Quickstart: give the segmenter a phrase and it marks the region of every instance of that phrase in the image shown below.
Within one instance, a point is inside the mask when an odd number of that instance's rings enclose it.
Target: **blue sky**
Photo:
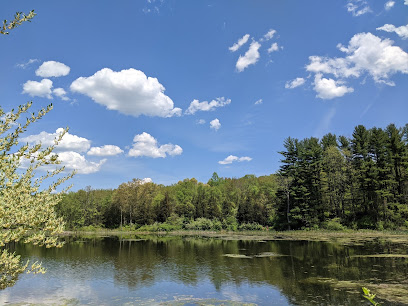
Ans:
[[[240,177],[246,174],[267,175],[278,170],[283,141],[289,136],[299,138],[320,137],[329,132],[350,137],[356,125],[386,127],[390,122],[402,127],[407,123],[408,103],[408,0],[299,1],[172,1],[168,0],[132,1],[72,1],[9,1],[1,4],[1,18],[10,20],[16,11],[28,12],[34,8],[37,15],[30,24],[25,24],[0,39],[0,98],[5,112],[32,99],[34,111],[53,102],[54,109],[39,122],[31,126],[22,142],[49,144],[61,128],[69,126],[70,130],[56,150],[67,169],[77,169],[78,173],[72,180],[75,190],[89,185],[95,188],[113,188],[133,178],[150,178],[153,182],[168,185],[185,178],[193,178],[206,182],[215,170],[222,177]]]

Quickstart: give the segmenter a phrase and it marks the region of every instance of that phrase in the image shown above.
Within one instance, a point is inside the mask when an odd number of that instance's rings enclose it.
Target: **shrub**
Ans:
[[[178,226],[166,223],[161,223],[155,222],[155,223],[148,225],[144,225],[139,228],[138,231],[157,232],[167,232],[179,229],[181,228]]]
[[[197,219],[192,221],[184,226],[188,230],[212,230],[214,225],[212,220],[205,218],[197,218]]]
[[[230,216],[223,220],[222,225],[224,229],[231,231],[237,231],[238,227],[238,223],[235,217]]]
[[[257,223],[253,222],[255,223],[245,223],[241,224],[238,228],[240,231],[261,231],[266,229],[261,225]]]
[[[178,216],[178,215],[173,213],[173,214],[170,215],[170,217],[168,217],[165,223],[169,225],[174,226],[176,230],[181,230],[185,222],[185,218],[183,217]]]
[[[322,228],[327,230],[338,231],[342,231],[346,229],[346,227],[341,224],[339,218],[333,218],[333,219],[326,221],[322,223]]]

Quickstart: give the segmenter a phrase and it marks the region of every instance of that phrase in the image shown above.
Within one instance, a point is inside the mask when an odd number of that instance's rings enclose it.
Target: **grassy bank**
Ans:
[[[306,231],[302,230],[294,231],[227,231],[223,230],[219,231],[203,231],[187,230],[163,231],[151,231],[129,230],[95,228],[92,230],[77,230],[64,232],[65,235],[73,235],[117,236],[126,236],[133,235],[137,236],[146,235],[159,235],[182,236],[189,236],[210,237],[223,239],[244,240],[280,240],[329,241],[341,243],[361,243],[371,241],[383,241],[408,244],[408,231],[388,231],[358,230],[336,231],[318,230]]]

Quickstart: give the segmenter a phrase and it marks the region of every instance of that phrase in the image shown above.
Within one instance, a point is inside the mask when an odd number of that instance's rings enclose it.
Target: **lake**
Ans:
[[[66,245],[60,249],[48,249],[31,245],[16,244],[13,249],[25,259],[41,261],[48,272],[43,275],[23,274],[14,287],[0,291],[0,304],[43,304],[52,303],[72,305],[225,305],[368,305],[362,295],[361,287],[366,286],[383,298],[378,300],[388,305],[408,305],[408,248],[406,243],[384,241],[379,239],[361,243],[281,240],[238,240],[212,237],[172,236],[131,236],[125,237],[65,237]]]

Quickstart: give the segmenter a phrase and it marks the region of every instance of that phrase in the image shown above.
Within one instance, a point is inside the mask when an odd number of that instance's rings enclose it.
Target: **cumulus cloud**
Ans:
[[[134,157],[138,157],[143,156],[155,158],[164,158],[168,155],[173,156],[177,155],[181,155],[183,151],[179,145],[174,145],[170,143],[159,146],[157,141],[154,137],[144,131],[142,134],[139,134],[134,137],[134,142],[132,148],[129,150],[128,155]]]
[[[326,73],[331,74],[338,78],[360,77],[362,74],[367,73],[378,83],[384,83],[390,85],[395,85],[389,79],[392,75],[398,73],[408,74],[408,54],[399,47],[393,45],[393,41],[386,39],[382,39],[370,33],[360,33],[353,36],[348,46],[338,45],[339,49],[347,55],[342,58],[331,58],[316,56],[309,57],[310,62],[306,67],[306,71],[317,73]]]
[[[52,91],[54,95],[58,96],[60,98],[65,101],[69,101],[70,99],[65,95],[67,94],[65,90],[62,88],[54,88],[56,89],[52,89],[54,90]]]
[[[91,141],[85,138],[77,136],[78,135],[73,135],[67,132],[59,143],[55,148],[55,152],[64,151],[71,151],[84,152],[88,151],[91,145]],[[58,128],[55,133],[48,133],[44,131],[38,134],[25,137],[21,138],[21,142],[26,142],[32,144],[41,144],[44,146],[50,146],[55,144],[55,140],[59,138],[59,135],[63,132],[63,128]]]
[[[408,39],[408,25],[404,26],[396,27],[394,25],[390,24],[385,24],[384,26],[376,28],[378,30],[380,30],[388,32],[394,32],[400,37],[405,40],[406,39]]]
[[[263,99],[260,99],[258,100],[253,104],[258,105],[259,105],[263,103]]]
[[[76,170],[80,174],[87,174],[97,172],[106,161],[106,159],[103,159],[97,162],[89,161],[81,153],[89,150],[91,142],[87,139],[79,136],[66,133],[58,145],[56,146],[53,154],[57,154],[58,158],[61,162],[61,166],[65,166],[66,170]],[[26,142],[30,144],[41,144],[44,146],[54,145],[56,140],[63,131],[63,128],[58,128],[55,133],[48,133],[44,131],[38,134],[25,137],[21,139],[21,142]]]
[[[276,42],[272,44],[270,48],[267,49],[268,53],[271,53],[279,50],[279,47],[277,43]]]
[[[386,10],[389,10],[394,7],[395,3],[395,1],[389,0],[391,1],[387,1],[384,6]]]
[[[220,164],[224,165],[228,164],[232,164],[233,162],[237,162],[250,161],[253,159],[250,157],[244,156],[246,157],[239,157],[232,155],[230,155],[223,160],[218,162]]]
[[[39,82],[30,80],[26,82],[23,86],[23,92],[21,93],[25,93],[28,94],[33,97],[35,96],[49,98],[47,99],[52,99],[52,91],[51,89],[53,85],[52,81],[48,79],[44,79]]]
[[[242,46],[247,43],[248,40],[250,36],[249,34],[246,34],[236,42],[233,46],[229,47],[229,49],[231,52],[235,52],[236,51]]]
[[[353,88],[349,88],[343,85],[342,86],[340,81],[336,81],[332,79],[322,78],[322,74],[316,74],[314,84],[314,88],[317,93],[317,97],[323,99],[331,99],[343,96],[347,93],[351,93],[355,90]]]
[[[88,150],[87,155],[100,156],[114,156],[120,154],[124,152],[120,147],[113,145],[105,145],[101,147],[91,147],[89,151]]]
[[[406,5],[408,5],[408,0],[405,0],[404,3]]]
[[[363,15],[367,13],[371,12],[371,10],[366,0],[349,0],[349,1],[346,6],[347,10],[355,17]]]
[[[297,77],[297,78],[291,81],[286,82],[285,87],[287,89],[292,89],[300,86],[304,84],[305,83],[305,79],[300,77]]]
[[[198,111],[212,111],[219,107],[223,107],[231,103],[231,99],[225,99],[224,97],[220,97],[215,99],[210,102],[207,101],[199,102],[199,100],[193,100],[188,108],[185,112],[185,114],[192,115],[196,113]]]
[[[254,64],[259,60],[260,56],[259,49],[261,46],[261,44],[255,41],[253,41],[250,45],[249,49],[248,50],[244,55],[239,57],[236,64],[236,68],[238,72],[241,72],[250,65]]]
[[[215,118],[217,119],[215,119],[211,121],[210,122],[210,128],[215,130],[216,131],[221,128],[221,124],[219,120],[220,119]]]
[[[86,160],[84,156],[76,152],[72,151],[66,151],[58,153],[58,158],[61,162],[61,166],[65,166],[66,170],[76,170],[78,174],[88,174],[98,172],[103,164],[108,160],[103,159],[98,162],[94,162]]]
[[[36,75],[42,77],[59,77],[68,75],[70,71],[70,67],[62,63],[54,61],[46,61],[35,71]]]
[[[36,59],[29,59],[27,62],[23,63],[16,64],[16,67],[23,69],[25,69],[32,64],[37,62],[40,60]]]
[[[74,170],[79,174],[88,174],[98,172],[103,164],[108,160],[103,159],[98,162],[94,162],[86,160],[85,156],[73,151],[65,151],[63,152],[55,153],[51,153],[52,156],[58,155],[58,159],[61,163],[57,167],[65,167],[65,170],[70,172]],[[31,165],[29,159],[22,158],[20,165],[20,168],[26,169]],[[44,165],[39,169],[46,171],[52,170],[56,167],[52,165]]]
[[[105,106],[110,110],[116,110],[124,114],[131,115],[137,117],[141,115],[165,117],[180,116],[182,111],[180,108],[175,108],[172,99],[164,94],[165,88],[162,84],[160,84],[157,78],[148,77],[141,71],[132,68],[116,72],[108,68],[104,68],[93,75],[89,77],[81,77],[75,80],[71,85],[71,90],[88,96],[97,103]]]

